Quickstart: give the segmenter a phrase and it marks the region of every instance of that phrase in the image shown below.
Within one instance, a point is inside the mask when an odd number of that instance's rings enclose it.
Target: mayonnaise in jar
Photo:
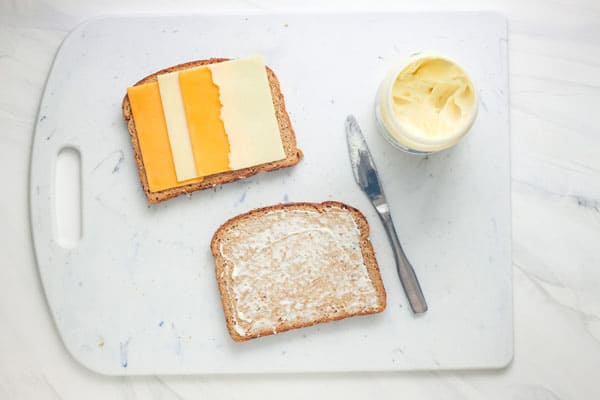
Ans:
[[[471,79],[459,65],[448,58],[430,53],[417,53],[409,57],[390,71],[380,85],[376,101],[376,115],[383,135],[396,147],[415,154],[427,154],[446,149],[458,143],[473,125],[478,111],[478,97]]]

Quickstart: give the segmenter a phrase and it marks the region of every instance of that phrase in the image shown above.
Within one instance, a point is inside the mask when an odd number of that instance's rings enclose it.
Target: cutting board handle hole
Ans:
[[[57,241],[60,246],[67,248],[71,248],[76,246],[81,238],[82,232],[81,187],[81,159],[80,152],[76,149],[72,147],[63,147],[59,152],[57,156],[55,170],[55,185],[54,189],[55,197],[55,214]]]

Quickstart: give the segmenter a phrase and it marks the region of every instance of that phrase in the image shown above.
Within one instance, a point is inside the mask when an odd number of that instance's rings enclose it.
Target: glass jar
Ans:
[[[447,57],[429,52],[414,53],[391,68],[380,85],[376,97],[375,110],[380,132],[394,147],[413,154],[428,154],[446,149],[458,143],[470,130],[477,116],[479,99],[471,78],[457,63]],[[445,97],[452,88],[456,89],[452,95]]]

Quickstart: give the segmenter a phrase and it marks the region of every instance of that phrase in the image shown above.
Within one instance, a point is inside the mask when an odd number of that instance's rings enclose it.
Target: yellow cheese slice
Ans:
[[[218,87],[222,106],[220,114],[228,138],[230,150],[229,157],[229,168],[235,170],[283,159],[285,155],[275,111],[263,57],[259,56],[253,56],[209,65],[208,67],[212,73],[212,80]]]
[[[150,191],[156,192],[194,182],[200,182],[203,178],[198,178],[184,182],[178,183],[171,153],[167,129],[161,102],[159,86],[157,82],[146,83],[128,88],[128,95],[136,128],[139,145]]]
[[[181,93],[179,85],[178,72],[161,74],[157,77],[168,134],[170,144],[177,178],[178,181],[183,181],[198,177],[195,165],[186,119]]]
[[[179,72],[179,80],[191,143],[198,175],[206,176],[230,170],[229,157],[229,141],[220,117],[221,111],[221,105],[219,97],[219,88],[213,83],[210,70],[205,67],[201,67]]]

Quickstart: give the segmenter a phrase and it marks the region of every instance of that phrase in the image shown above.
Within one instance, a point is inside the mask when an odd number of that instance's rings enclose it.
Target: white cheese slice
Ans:
[[[285,155],[268,80],[264,59],[260,56],[253,56],[209,65],[213,82],[220,87],[221,116],[230,146],[229,162],[231,170],[236,170],[283,159]]]
[[[188,130],[178,76],[178,72],[174,72],[157,76],[166,123],[177,179],[179,181],[184,181],[198,177],[195,165],[193,153]]]

